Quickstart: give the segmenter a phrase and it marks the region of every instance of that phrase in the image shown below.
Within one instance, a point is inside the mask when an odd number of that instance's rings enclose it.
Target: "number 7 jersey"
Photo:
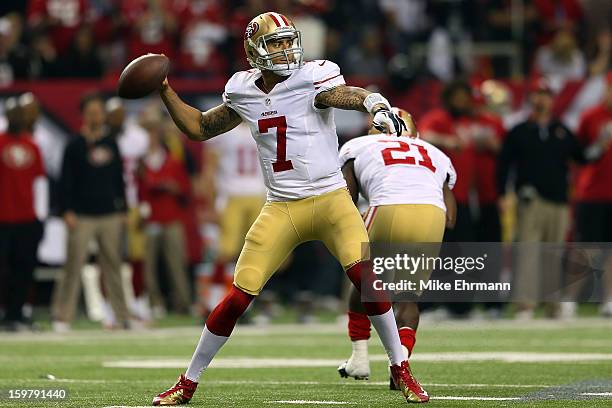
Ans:
[[[449,188],[453,188],[457,176],[450,159],[440,150],[426,141],[405,136],[398,136],[378,134],[354,138],[343,145],[339,154],[342,165],[350,160],[354,160],[354,170],[363,194],[368,200],[371,207],[383,205],[408,204],[431,204],[446,210],[443,198],[443,184],[448,180]]]
[[[315,98],[319,93],[345,84],[338,66],[331,61],[315,60],[306,63],[285,80],[279,83],[267,94],[257,87],[255,81],[261,77],[261,71],[257,69],[238,72],[227,82],[223,96],[224,104],[234,110],[249,127],[258,149],[259,159],[268,193],[268,201],[283,201],[296,200],[332,191],[346,186],[340,167],[338,156],[338,141],[332,108],[320,109],[314,106]]]

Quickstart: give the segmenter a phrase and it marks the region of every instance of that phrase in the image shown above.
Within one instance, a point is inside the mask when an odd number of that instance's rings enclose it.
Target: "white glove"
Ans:
[[[373,126],[378,130],[385,133],[392,134],[399,136],[401,135],[403,131],[407,131],[407,127],[403,119],[391,111],[385,109],[381,109],[374,114],[373,121]]]

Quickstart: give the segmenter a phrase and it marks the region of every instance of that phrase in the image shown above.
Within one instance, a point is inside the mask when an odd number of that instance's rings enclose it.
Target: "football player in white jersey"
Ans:
[[[358,290],[373,287],[375,276],[369,265],[368,236],[358,211],[351,200],[338,160],[338,145],[332,108],[370,112],[375,126],[390,133],[400,134],[405,126],[382,95],[346,85],[337,65],[327,60],[304,62],[300,33],[286,16],[271,11],[256,16],[245,29],[244,44],[247,58],[254,69],[234,74],[226,84],[222,104],[203,113],[184,103],[165,80],[160,90],[161,97],[178,127],[191,139],[202,141],[233,129],[242,122],[248,126],[257,144],[259,158],[268,192],[267,201],[247,234],[244,246],[237,262],[233,286],[229,293],[210,314],[200,340],[187,371],[173,387],[153,398],[153,405],[174,405],[186,403],[191,399],[200,376],[229,337],[237,320],[284,260],[299,243],[312,240],[321,240],[339,261]],[[426,402],[429,397],[412,375],[402,349],[392,308],[384,293],[377,291],[379,299],[363,304],[389,356],[392,376],[408,402]]]
[[[456,174],[450,159],[435,146],[418,138],[418,132],[410,115],[404,110],[393,108],[408,126],[401,136],[382,134],[373,127],[369,135],[352,139],[343,145],[339,154],[343,172],[353,199],[356,203],[360,192],[369,202],[369,208],[365,214],[364,219],[371,242],[391,244],[441,243],[445,228],[454,226],[456,205],[452,191],[456,178]],[[352,289],[349,304],[349,315],[348,331],[352,342],[353,352],[348,361],[342,363],[338,369],[340,376],[366,380],[370,374],[367,343],[370,336],[370,322],[362,306],[359,293]],[[419,311],[416,301],[405,301],[394,304],[401,342],[407,359],[412,353],[419,319]],[[427,244],[418,249],[418,254],[424,251],[430,256],[438,256],[438,246]],[[416,279],[428,279],[431,271],[423,270],[416,273]],[[390,389],[396,389],[394,382],[390,381]],[[414,300],[421,294],[418,290],[414,295]]]

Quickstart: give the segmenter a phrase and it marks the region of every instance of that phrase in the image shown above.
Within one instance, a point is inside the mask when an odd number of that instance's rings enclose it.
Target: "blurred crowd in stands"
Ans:
[[[609,23],[612,18],[610,2],[603,0],[357,0],[353,1],[323,0],[40,0],[20,1],[6,0],[0,6],[0,86],[18,79],[73,78],[100,78],[106,75],[115,75],[131,59],[148,52],[165,53],[173,62],[173,73],[180,76],[203,78],[217,76],[225,77],[246,66],[243,50],[244,27],[253,16],[268,10],[281,10],[292,18],[303,34],[307,59],[326,58],[339,63],[345,74],[402,81],[428,76],[448,80],[459,74],[499,77],[527,75],[534,72],[553,75],[558,89],[565,79],[574,79],[602,72],[609,68],[612,43]]]
[[[247,68],[242,37],[249,19],[265,10],[277,10],[292,17],[301,32],[307,58],[327,58],[338,63],[347,78],[389,89],[393,104],[415,113],[420,135],[449,154],[459,174],[455,190],[458,206],[457,226],[445,236],[446,241],[612,242],[612,191],[608,185],[612,170],[612,3],[605,0],[491,0],[460,1],[380,0],[331,1],[321,0],[122,0],[33,0],[21,2],[8,0],[0,4],[0,88],[23,80],[115,78],[128,61],[146,52],[164,53],[172,59],[172,75],[198,79],[226,78],[234,71]],[[51,215],[60,216],[66,229],[65,264],[53,291],[51,316],[56,331],[68,330],[75,316],[81,289],[79,275],[83,270],[83,287],[89,300],[98,292],[102,309],[87,304],[88,316],[109,328],[124,328],[162,316],[169,310],[206,316],[227,289],[244,234],[265,196],[249,131],[240,125],[232,136],[203,144],[187,143],[157,100],[141,104],[137,115],[128,115],[121,99],[95,94],[82,95],[80,129],[56,151],[40,122],[40,107],[35,92],[5,99],[0,120],[0,165],[0,195],[19,197],[21,212],[0,201],[0,258],[3,270],[0,308],[8,328],[28,327],[29,316],[22,304],[40,301],[31,289],[35,264],[28,262],[42,237],[40,225],[48,215],[37,207],[51,208]],[[299,246],[256,303],[263,321],[276,314],[275,299],[298,301],[300,321],[311,321],[314,305],[336,311],[343,286],[342,270],[319,242]],[[335,115],[341,140],[366,133],[368,121],[344,120],[342,111]],[[548,310],[549,317],[574,316],[581,287],[568,289],[565,302]],[[612,281],[604,284],[601,313],[612,317]],[[463,317],[473,314],[473,304],[452,304],[450,314]],[[537,304],[526,302],[517,306],[517,317],[532,318]],[[502,304],[490,303],[484,309],[492,316],[502,315]],[[534,254],[523,254],[532,265],[517,265],[514,275],[533,268]],[[23,188],[37,183],[44,171],[51,188]],[[508,77],[520,80],[521,98],[513,87]],[[561,96],[567,97],[558,113],[554,108]],[[359,123],[347,132],[343,122]],[[528,275],[524,280],[526,287],[536,286]],[[612,277],[612,265],[601,267]],[[421,79],[434,80],[425,89]]]

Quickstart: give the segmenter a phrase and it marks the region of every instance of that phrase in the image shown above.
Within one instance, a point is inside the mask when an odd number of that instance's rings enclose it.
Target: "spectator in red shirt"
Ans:
[[[475,122],[472,128],[472,137],[474,141],[476,152],[476,166],[475,183],[478,200],[478,214],[475,221],[476,231],[476,241],[481,242],[498,242],[502,240],[502,234],[498,201],[496,173],[498,155],[506,133],[502,120],[495,112],[499,107],[489,99],[485,98],[484,104],[475,117]],[[481,304],[490,318],[500,318],[504,303],[491,301]],[[488,267],[491,278],[498,279],[502,268],[501,259],[497,258],[489,260]]]
[[[223,75],[227,69],[227,61],[218,46],[227,42],[228,32],[227,25],[223,15],[223,10],[219,1],[213,0],[172,0],[172,9],[181,24],[181,37],[180,52],[178,58],[180,69],[184,74],[192,74]]]
[[[582,145],[588,147],[599,141],[602,150],[600,160],[585,164],[580,170],[576,185],[575,228],[575,240],[579,242],[612,242],[612,190],[610,186],[610,178],[612,174],[612,150],[609,146],[612,142],[612,71],[607,74],[607,88],[603,101],[599,104],[584,112],[581,118],[577,133],[578,138]],[[603,264],[606,271],[604,281],[604,300],[601,306],[601,314],[607,317],[612,317],[612,260],[609,255]],[[572,300],[576,299],[583,285],[578,280],[577,284],[569,288],[568,295]],[[565,307],[564,313],[575,315],[575,304]]]
[[[471,213],[469,196],[475,184],[476,166],[475,130],[476,116],[474,109],[474,99],[471,86],[463,80],[456,80],[447,84],[442,91],[441,97],[443,106],[424,115],[420,122],[420,133],[423,139],[428,141],[443,150],[450,158],[457,172],[457,181],[453,190],[457,204],[456,223],[454,229],[447,229],[444,236],[444,241],[451,242],[472,242],[476,240],[476,226]],[[460,302],[447,305],[453,316],[466,316],[471,309],[472,303]],[[458,252],[455,256],[461,256]]]
[[[443,108],[438,108],[426,113],[420,121],[419,131],[423,139],[433,144],[444,151],[450,158],[457,172],[457,181],[453,190],[457,203],[457,220],[454,230],[446,230],[445,241],[474,241],[475,233],[473,221],[470,213],[469,202],[470,191],[474,183],[476,168],[476,152],[470,129],[473,122],[473,101],[472,90],[469,84],[463,81],[454,81],[445,86],[442,92],[442,97]]]
[[[475,176],[475,183],[478,200],[479,214],[476,224],[476,239],[481,242],[497,242],[501,240],[501,229],[498,208],[498,198],[496,180],[497,157],[506,133],[501,120],[497,115],[489,112],[481,112],[475,117],[475,121],[471,134],[474,141],[476,151]]]
[[[552,38],[555,32],[559,29],[564,29],[577,30],[583,18],[583,12],[579,0],[534,0],[533,2],[537,15],[537,20],[540,26],[537,41],[539,45],[547,44]]]
[[[139,196],[141,203],[141,212],[146,224],[145,229],[146,240],[144,266],[146,286],[154,313],[166,307],[157,281],[157,261],[161,249],[170,278],[172,298],[175,310],[180,313],[189,313],[191,297],[186,270],[186,257],[184,231],[181,222],[181,216],[190,187],[188,175],[181,162],[172,158],[162,141],[162,118],[146,118],[142,124],[149,135],[149,150],[142,162],[139,177]]]
[[[22,308],[32,281],[34,269],[37,261],[37,250],[43,230],[41,221],[46,217],[48,204],[48,188],[41,154],[29,133],[24,132],[23,112],[16,98],[8,98],[5,104],[5,110],[8,122],[8,128],[5,134],[0,134],[0,194],[3,198],[0,202],[0,269],[2,282],[1,286],[5,291],[3,297],[6,301],[6,313],[1,327],[8,330],[19,331],[27,328],[22,312]]]
[[[128,34],[127,33],[128,53],[128,57],[130,60],[147,53],[163,53],[167,56],[172,59],[174,54],[175,47],[173,42],[177,27],[177,20],[171,9],[169,0],[130,0],[122,2],[121,14],[126,17]]]
[[[31,0],[27,12],[29,25],[35,29],[47,30],[51,37],[55,50],[61,55],[68,51],[68,48],[76,32],[85,21],[88,10],[87,0]]]
[[[186,241],[187,261],[189,276],[194,278],[196,266],[202,261],[203,246],[203,242],[198,221],[198,198],[195,192],[198,185],[198,181],[199,171],[202,167],[201,162],[201,151],[196,143],[184,141],[184,136],[171,119],[167,115],[164,119],[163,132],[163,142],[168,149],[172,157],[183,165],[191,181],[191,188],[185,201],[185,205],[181,214],[183,228]]]
[[[577,181],[576,194],[577,201],[581,203],[593,203],[599,206],[607,205],[606,213],[612,214],[612,191],[607,176],[612,176],[612,150],[607,149],[599,161],[591,162],[583,166]],[[584,146],[588,146],[598,140],[605,141],[607,146],[612,140],[612,70],[607,76],[607,86],[604,98],[601,103],[587,110],[582,114],[577,133],[579,140]],[[599,223],[598,232],[588,231],[583,232],[588,236],[587,242],[600,241],[612,241],[612,223],[609,228]],[[596,226],[589,222],[591,228]]]

